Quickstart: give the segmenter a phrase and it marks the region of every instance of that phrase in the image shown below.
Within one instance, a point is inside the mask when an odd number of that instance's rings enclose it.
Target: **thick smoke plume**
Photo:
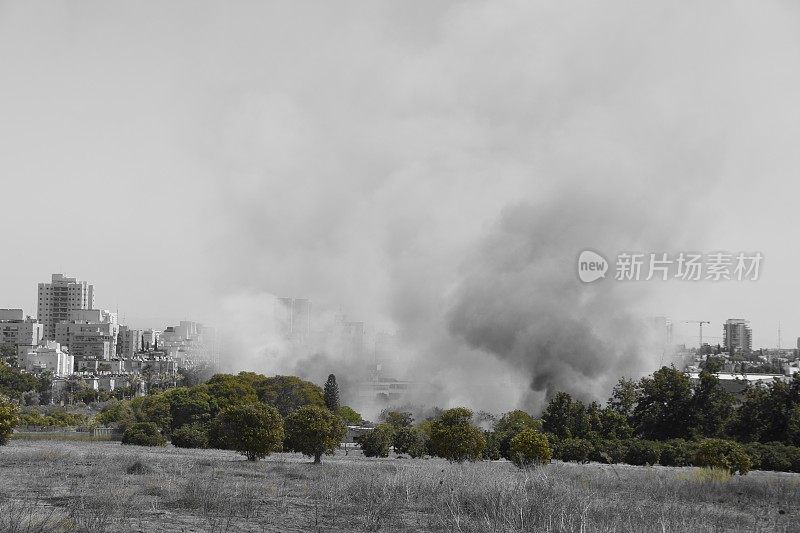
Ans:
[[[602,281],[588,286],[577,281],[577,253],[589,247],[612,256],[621,251],[659,252],[702,248],[705,243],[695,224],[705,207],[694,200],[699,187],[711,192],[722,177],[739,176],[730,163],[742,145],[741,120],[753,113],[753,87],[742,83],[742,71],[758,66],[764,47],[728,46],[732,38],[755,44],[757,35],[744,32],[751,14],[744,3],[725,14],[700,6],[649,8],[638,2],[618,2],[613,9],[591,2],[563,8],[548,2],[436,4],[422,20],[406,20],[386,5],[360,15],[357,28],[344,23],[353,12],[330,13],[324,25],[311,14],[312,33],[284,35],[286,49],[301,50],[290,62],[261,45],[249,51],[270,75],[244,77],[247,89],[228,101],[208,146],[227,221],[219,232],[215,288],[225,296],[222,308],[235,329],[261,328],[264,337],[246,341],[230,356],[231,367],[295,373],[318,380],[330,371],[356,381],[364,372],[363,361],[344,360],[334,341],[322,334],[301,358],[280,346],[264,313],[274,295],[307,297],[313,300],[317,327],[329,332],[339,312],[368,324],[372,332],[396,333],[399,376],[421,382],[418,401],[446,406],[458,404],[498,411],[524,406],[535,409],[546,394],[563,389],[584,398],[603,399],[616,378],[650,371],[660,362],[641,325],[648,315],[662,314],[651,284]],[[777,7],[763,16],[781,16]]]

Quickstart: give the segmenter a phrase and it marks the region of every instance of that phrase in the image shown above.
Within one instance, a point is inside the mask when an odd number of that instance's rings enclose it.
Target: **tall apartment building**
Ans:
[[[743,319],[728,319],[724,325],[723,323],[724,343],[725,350],[730,353],[739,352],[750,352],[752,349],[752,334],[749,322]]]
[[[151,329],[146,330],[142,331],[141,340],[140,345],[141,343],[140,349],[143,351],[148,351],[155,350],[158,344],[161,333],[162,332]]]
[[[15,347],[18,357],[37,347],[43,339],[43,326],[35,320],[30,317],[25,317],[22,309],[0,309],[0,345]]]
[[[309,340],[311,327],[310,322],[311,303],[309,299],[284,297],[277,299],[275,313],[278,327],[284,338],[300,341],[305,341]]]
[[[120,326],[117,342],[117,355],[121,357],[129,358],[134,356],[134,354],[142,350],[142,341],[144,336],[142,330],[132,329],[127,326]]]
[[[70,311],[68,321],[55,324],[56,340],[62,345],[67,346],[70,354],[74,357],[76,362],[86,359],[95,359],[110,360],[116,353],[117,341],[119,330],[116,314],[104,310],[94,309],[79,309]]]
[[[38,320],[44,327],[44,338],[48,340],[55,340],[57,323],[70,320],[70,310],[94,309],[94,287],[86,282],[67,277],[62,274],[53,274],[50,283],[38,283]]]
[[[341,327],[341,334],[343,355],[346,360],[364,361],[365,351],[365,340],[366,334],[364,322],[357,322],[344,322]]]

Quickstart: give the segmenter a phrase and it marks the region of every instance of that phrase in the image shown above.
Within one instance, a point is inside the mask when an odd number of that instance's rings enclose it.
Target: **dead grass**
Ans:
[[[229,451],[128,447],[113,443],[84,443],[16,440],[0,450],[0,532],[89,531],[342,531],[571,532],[796,531],[800,510],[800,475],[759,472],[733,477],[698,469],[562,464],[522,471],[504,461],[459,465],[437,460],[366,459],[355,453],[324,459],[324,464],[316,467],[297,454],[278,454],[254,464]]]

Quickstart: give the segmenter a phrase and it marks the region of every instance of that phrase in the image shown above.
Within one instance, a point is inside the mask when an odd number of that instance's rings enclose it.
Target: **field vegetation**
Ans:
[[[406,460],[395,457],[366,459],[360,453],[339,451],[320,465],[313,465],[310,458],[294,453],[276,453],[258,462],[248,461],[235,451],[127,446],[116,443],[75,443],[14,440],[0,451],[0,531],[39,532],[163,531],[172,532],[348,531],[577,532],[796,531],[800,504],[800,475],[771,472],[752,472],[746,476],[732,475],[725,469],[644,467],[556,462],[521,469],[506,461],[453,463],[442,459]]]

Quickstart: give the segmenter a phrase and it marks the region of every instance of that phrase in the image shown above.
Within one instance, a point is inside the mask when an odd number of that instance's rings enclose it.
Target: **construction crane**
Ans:
[[[685,320],[684,320],[683,323],[692,323],[699,324],[699,346],[702,350],[703,342],[703,324],[710,324],[710,322],[708,321]]]

